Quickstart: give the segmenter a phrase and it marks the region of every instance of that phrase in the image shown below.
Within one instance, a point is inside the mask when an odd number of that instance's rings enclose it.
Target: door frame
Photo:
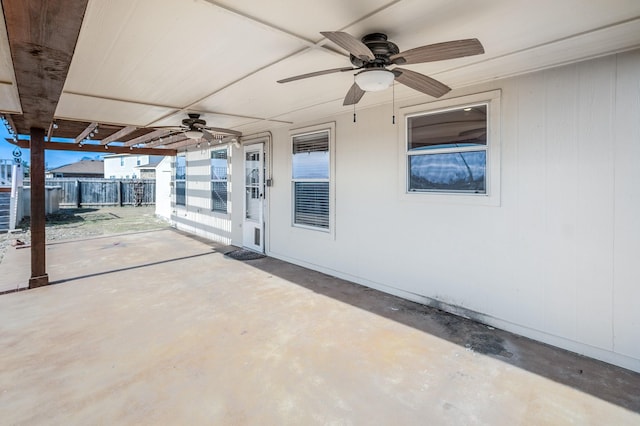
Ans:
[[[266,214],[267,186],[266,182],[267,176],[267,165],[265,160],[267,153],[267,144],[265,139],[249,141],[241,146],[242,155],[243,185],[242,235],[242,247],[263,253],[266,251]],[[247,206],[246,165],[246,153],[259,150],[261,154],[260,159],[261,163],[258,190],[260,194],[259,211],[257,225],[255,220],[247,220]],[[251,244],[252,233],[255,237],[255,229],[259,229],[259,234],[260,244]],[[252,230],[247,229],[251,227]]]

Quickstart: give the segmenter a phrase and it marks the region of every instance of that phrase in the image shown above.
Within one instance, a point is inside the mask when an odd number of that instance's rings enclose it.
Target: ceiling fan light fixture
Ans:
[[[368,69],[356,74],[355,79],[356,84],[363,90],[369,92],[381,91],[390,87],[394,80],[395,76],[392,72],[385,69]]]
[[[187,138],[192,139],[198,139],[202,138],[202,132],[201,132],[198,130],[187,130],[189,131],[185,131],[184,134]]]

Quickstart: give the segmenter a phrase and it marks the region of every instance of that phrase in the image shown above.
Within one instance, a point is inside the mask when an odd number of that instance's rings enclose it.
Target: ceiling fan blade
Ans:
[[[396,68],[392,71],[396,76],[395,80],[413,89],[434,97],[438,98],[449,92],[451,88],[440,82],[434,79],[419,73],[406,69],[400,68]]]
[[[209,126],[204,126],[199,129],[205,131],[206,130],[213,133],[220,134],[235,136],[242,136],[242,132],[224,128],[213,127]]]
[[[360,88],[355,82],[353,84],[346,95],[344,99],[343,104],[345,106],[357,104],[361,99],[366,92]]]
[[[484,53],[484,49],[480,41],[475,39],[466,39],[439,43],[423,46],[412,49],[390,56],[390,62],[401,65],[406,64],[412,64],[437,61],[475,55]]]
[[[481,127],[483,128],[479,128],[462,131],[457,134],[460,136],[466,136],[464,137],[470,136],[477,137],[481,136],[486,135],[486,127]]]
[[[341,68],[338,68],[323,70],[291,77],[276,81],[279,83],[285,83],[298,80],[307,78],[317,76],[333,73],[351,71],[357,68],[349,67],[345,67]]]
[[[210,142],[214,140],[215,139],[213,135],[206,130],[204,129],[199,129],[201,130],[203,139],[204,139],[208,142]]]
[[[373,52],[363,43],[359,40],[346,32],[335,31],[337,32],[321,32],[322,35],[355,56],[366,61],[375,59]]]

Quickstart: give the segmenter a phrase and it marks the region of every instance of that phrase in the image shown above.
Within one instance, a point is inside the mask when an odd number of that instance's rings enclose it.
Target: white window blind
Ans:
[[[330,186],[329,135],[329,131],[293,136],[292,153],[293,210],[293,224],[323,229],[329,229],[330,205]]]

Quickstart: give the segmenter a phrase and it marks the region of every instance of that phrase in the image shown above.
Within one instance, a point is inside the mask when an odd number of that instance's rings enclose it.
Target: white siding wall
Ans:
[[[109,178],[113,177],[118,178],[139,178],[140,170],[135,168],[138,166],[138,160],[141,165],[147,164],[149,161],[149,155],[127,155],[123,156],[105,157],[104,162],[104,177]]]
[[[195,147],[186,153],[187,172],[186,206],[176,206],[173,197],[171,201],[172,209],[171,221],[179,229],[225,244],[229,244],[233,241],[241,241],[242,229],[237,225],[233,230],[231,218],[233,214],[237,224],[241,224],[242,196],[242,191],[230,191],[230,200],[228,200],[228,214],[211,211],[211,190],[210,149],[196,149]],[[239,162],[238,170],[242,170],[242,160],[238,150],[234,150],[230,157],[230,162]],[[234,178],[233,170],[236,164],[231,165],[228,178],[231,182]],[[242,185],[242,175],[240,171],[238,186]]]
[[[335,122],[335,232],[330,234],[291,227],[291,152],[289,128],[273,129],[272,160],[273,187],[268,189],[267,254],[415,300],[434,305],[577,352],[640,371],[640,275],[636,264],[640,258],[640,181],[638,171],[640,156],[640,50],[474,87],[454,90],[450,97],[501,89],[501,183],[500,206],[429,201],[429,194],[403,195],[398,170],[403,146],[398,126],[391,124],[390,105],[358,110],[358,122],[353,124],[351,111],[315,122],[294,124],[291,128]],[[231,215],[212,215],[207,199],[194,200],[208,190],[208,150],[188,153],[187,209],[177,208],[178,227],[212,239],[241,245],[242,173],[231,173],[232,191]],[[242,170],[242,155],[233,155],[232,170]],[[422,97],[400,103],[400,107],[419,104],[429,99]],[[400,108],[395,114],[402,120]]]
[[[501,201],[499,207],[423,201],[429,194],[417,194],[414,201],[401,197],[397,166],[401,153],[398,128],[391,124],[389,105],[358,111],[358,122],[353,124],[351,112],[309,124],[336,121],[336,163],[335,236],[291,227],[290,145],[288,128],[274,131],[273,158],[274,187],[269,190],[268,250],[271,255],[427,303],[444,302],[449,309],[534,338],[640,371],[640,274],[635,264],[640,257],[640,180],[637,173],[640,154],[640,52],[636,51],[456,91],[451,97],[498,89],[502,90]]]
[[[175,157],[165,156],[156,167],[156,193],[155,214],[160,217],[166,220],[170,220],[172,209],[172,184],[173,176],[172,163]]]

